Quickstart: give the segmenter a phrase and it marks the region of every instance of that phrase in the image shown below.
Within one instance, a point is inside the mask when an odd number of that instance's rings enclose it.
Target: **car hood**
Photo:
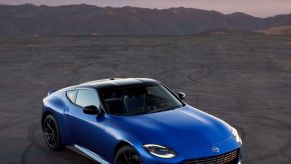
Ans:
[[[190,150],[208,147],[211,147],[218,144],[223,142],[231,137],[231,133],[230,126],[223,121],[217,118],[199,110],[190,106],[186,105],[187,106],[178,109],[155,113],[133,116],[119,116],[114,119],[118,122],[119,128],[131,134],[136,138],[143,144],[157,144],[170,147],[175,150]]]

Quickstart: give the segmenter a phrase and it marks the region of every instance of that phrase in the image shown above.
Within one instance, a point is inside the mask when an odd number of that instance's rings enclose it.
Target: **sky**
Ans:
[[[137,7],[150,8],[154,8],[161,9],[175,7],[183,7],[203,9],[210,10],[215,10],[223,13],[228,14],[235,12],[242,12],[258,17],[267,17],[276,15],[281,14],[287,14],[291,13],[291,0],[0,0],[0,4],[9,4],[14,5],[18,4],[31,3],[37,5],[48,5],[53,6],[73,4],[80,4],[82,3],[96,5],[102,7],[108,6],[115,7],[132,6]]]

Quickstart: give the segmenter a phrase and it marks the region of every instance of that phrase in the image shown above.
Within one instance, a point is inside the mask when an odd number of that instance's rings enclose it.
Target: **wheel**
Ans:
[[[55,118],[51,115],[47,115],[44,120],[43,123],[43,130],[46,142],[49,148],[53,150],[61,150],[65,147],[61,144],[60,132],[59,127]]]
[[[115,164],[141,164],[142,162],[142,161],[139,154],[138,153],[133,147],[129,146],[124,146],[120,149],[119,149],[115,156]]]

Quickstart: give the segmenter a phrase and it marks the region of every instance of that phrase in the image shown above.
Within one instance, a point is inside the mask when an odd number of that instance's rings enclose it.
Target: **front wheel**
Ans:
[[[138,153],[133,147],[129,146],[123,146],[121,149],[120,148],[116,154],[115,159],[115,164],[142,164],[142,161],[139,154]]]
[[[59,127],[56,120],[53,116],[49,114],[49,115],[46,116],[43,122],[43,130],[45,139],[47,144],[50,149],[55,150],[61,150],[65,147],[61,144],[61,140]]]

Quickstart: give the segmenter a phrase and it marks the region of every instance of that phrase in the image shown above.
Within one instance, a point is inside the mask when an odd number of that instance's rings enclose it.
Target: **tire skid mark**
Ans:
[[[36,123],[32,124],[28,130],[28,134],[27,139],[29,143],[25,148],[22,154],[21,155],[20,162],[21,164],[25,164],[28,156],[28,154],[30,150],[33,146],[36,140],[35,137],[36,139],[35,134],[35,128],[36,130],[38,125],[39,124]]]
[[[45,144],[46,144],[45,141],[40,137],[43,137],[42,131],[40,125],[40,123],[36,122],[38,123],[33,123],[28,130],[28,133],[27,140],[29,144],[26,146],[22,154],[21,153],[20,163],[22,164],[26,164],[29,156],[29,152],[30,152],[32,148],[36,148],[39,152],[40,151],[44,152],[44,154],[48,154],[48,152],[50,152],[54,154],[52,155],[58,158],[63,159],[69,161],[76,160],[80,159],[77,157],[81,157],[80,160],[80,162],[85,161],[91,162],[92,161],[88,158],[85,158],[85,157],[69,149],[64,150],[66,151],[58,152],[54,152],[49,149]]]
[[[200,66],[200,69],[202,70],[198,71],[192,72],[187,75],[187,78],[192,81],[196,81],[207,78],[208,77],[212,74],[212,70],[208,67],[206,65],[202,65],[198,64],[195,66]]]
[[[289,154],[286,153],[291,150],[290,146],[291,144],[291,132],[288,126],[289,125],[287,122],[283,122],[282,120],[275,118],[263,116],[256,116],[245,114],[244,115],[244,125],[252,126],[254,125],[263,127],[269,129],[277,129],[275,130],[281,129],[281,131],[289,132],[289,139],[286,141],[288,142],[278,149],[274,150],[273,151],[263,155],[257,156],[255,158],[247,159],[246,158],[245,162],[249,163],[254,163],[266,160],[278,156],[283,156],[287,158],[289,158]],[[234,127],[238,128],[239,133],[240,132],[242,132],[242,140],[244,140],[247,138],[246,131],[238,125]],[[277,123],[275,124],[265,123],[262,121],[267,120],[269,120],[270,122]],[[233,116],[239,117],[241,116],[234,115]],[[253,121],[256,120],[258,121]],[[259,121],[258,119],[259,117]]]
[[[207,66],[202,64],[193,63],[191,67],[186,68],[174,69],[172,68],[166,71],[162,72],[157,75],[157,77],[161,78],[162,77],[165,79],[169,78],[171,79],[174,77],[170,74],[175,74],[180,73],[180,72],[189,70],[189,73],[185,75],[184,81],[182,81],[179,83],[176,82],[174,86],[180,86],[181,84],[185,84],[185,82],[194,82],[207,78],[212,74],[212,70]]]
[[[80,65],[76,64],[77,66],[73,68],[72,69],[73,74],[72,72],[73,77],[72,75],[70,82],[73,83],[77,83],[80,78],[80,74],[79,71],[83,68],[88,67],[88,66],[93,64],[91,63],[95,61],[93,59],[92,61],[87,63],[88,62],[84,62],[87,64]],[[95,44],[94,42],[93,44],[89,45],[87,49],[83,51],[82,52],[80,55],[78,54],[80,56],[85,56],[94,48]],[[71,52],[72,56],[76,56],[78,55],[74,55],[72,51]]]
[[[283,156],[287,158],[287,159],[290,158],[290,154],[287,154],[288,151],[286,150],[290,150],[290,146],[288,145],[291,145],[291,139],[290,139],[289,139],[285,145],[286,146],[284,146],[277,150],[263,155],[257,156],[255,158],[251,159],[246,159],[245,162],[250,163],[260,163],[265,160],[265,161],[269,159],[273,159],[271,158],[276,157]],[[291,138],[291,135],[290,137],[288,138]]]

